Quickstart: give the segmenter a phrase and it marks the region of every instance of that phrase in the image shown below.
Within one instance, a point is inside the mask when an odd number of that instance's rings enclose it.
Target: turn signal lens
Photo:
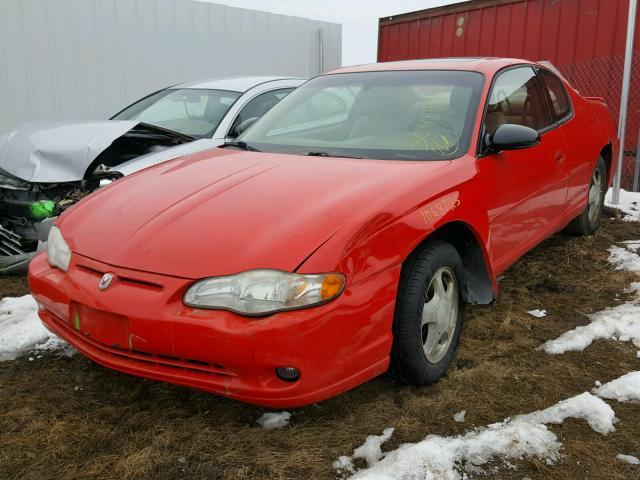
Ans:
[[[329,299],[335,296],[343,289],[344,285],[344,276],[337,274],[327,274],[324,278],[321,285],[320,293],[320,297],[325,300]]]

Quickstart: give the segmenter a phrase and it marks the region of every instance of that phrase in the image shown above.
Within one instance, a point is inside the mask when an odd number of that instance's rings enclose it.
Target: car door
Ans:
[[[553,73],[543,68],[537,68],[538,74],[545,88],[551,112],[555,122],[563,136],[566,154],[565,167],[565,175],[567,179],[567,196],[565,204],[569,214],[582,206],[587,195],[587,191],[592,171],[592,163],[584,160],[589,158],[587,147],[588,143],[579,141],[583,132],[584,126],[579,124],[574,118],[574,111],[571,99],[561,79]]]
[[[484,132],[490,136],[501,124],[515,124],[527,126],[540,132],[541,141],[538,145],[524,149],[494,152],[489,153],[479,160],[479,169],[487,186],[490,233],[490,249],[497,272],[507,268],[524,253],[552,233],[561,225],[567,188],[564,164],[565,160],[564,141],[561,132],[555,127],[539,77],[531,66],[519,66],[507,69],[497,74],[490,90],[484,120]]]

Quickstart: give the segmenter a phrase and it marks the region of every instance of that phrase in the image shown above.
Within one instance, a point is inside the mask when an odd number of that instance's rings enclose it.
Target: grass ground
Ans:
[[[459,352],[447,377],[434,386],[423,388],[400,387],[384,376],[328,401],[294,411],[290,427],[266,432],[254,423],[266,410],[191,390],[123,375],[98,366],[79,355],[68,358],[51,355],[30,362],[25,359],[0,364],[0,479],[137,479],[142,478],[165,479],[335,479],[331,464],[340,454],[349,454],[370,434],[380,434],[385,427],[397,427],[388,448],[422,439],[427,434],[453,435],[517,414],[545,408],[562,399],[590,390],[596,379],[605,382],[640,367],[634,346],[624,342],[598,341],[584,351],[553,356],[534,350],[542,342],[589,321],[584,315],[624,301],[624,290],[636,277],[632,274],[613,270],[607,261],[607,247],[618,241],[640,238],[639,224],[606,221],[596,235],[585,239],[556,235],[525,256],[501,280],[501,296],[492,306],[468,308]],[[562,426],[550,426],[563,444],[563,458],[552,467],[535,458],[526,458],[508,467],[496,463],[486,476],[491,478],[640,479],[640,468],[615,460],[616,453],[640,454],[640,405],[611,403],[619,419],[615,432],[605,437],[591,430],[584,421],[568,420]],[[0,296],[26,293],[24,279],[1,279]],[[539,320],[526,314],[527,309],[546,308],[550,315]],[[468,413],[464,424],[454,422],[452,414],[464,408]]]

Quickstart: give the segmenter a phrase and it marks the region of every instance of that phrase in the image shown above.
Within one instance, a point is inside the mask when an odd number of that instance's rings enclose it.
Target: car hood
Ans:
[[[383,198],[399,194],[402,184],[413,183],[450,162],[412,162],[331,158],[258,153],[218,148],[167,162],[117,181],[88,197],[62,215],[58,223],[72,251],[111,265],[187,278],[199,278],[216,275],[227,275],[254,268],[271,268],[293,270],[346,223],[358,222],[359,217],[369,217]]]
[[[97,157],[108,149],[116,139],[142,126],[147,134],[153,131],[165,136],[161,141],[167,141],[167,137],[176,136],[176,142],[190,141],[179,133],[133,121],[120,121],[107,120],[103,121],[75,122],[34,122],[25,124],[13,131],[0,136],[0,168],[12,175],[23,180],[36,183],[58,183],[76,181],[83,179],[88,168]],[[157,143],[157,140],[148,140],[149,144]],[[136,135],[145,135],[141,131]]]

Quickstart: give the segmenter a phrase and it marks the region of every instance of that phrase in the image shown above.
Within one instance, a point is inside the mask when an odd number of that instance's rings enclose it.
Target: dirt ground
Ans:
[[[585,315],[625,300],[624,289],[636,278],[633,274],[614,271],[607,261],[607,248],[619,240],[640,239],[640,225],[607,220],[595,237],[578,238],[556,235],[525,256],[501,279],[501,296],[492,306],[468,308],[460,349],[447,377],[434,386],[423,388],[400,387],[384,376],[343,395],[317,405],[295,410],[289,427],[268,432],[254,423],[266,410],[187,389],[124,375],[99,367],[78,354],[70,358],[51,355],[30,362],[25,359],[0,364],[0,479],[57,479],[61,478],[152,479],[335,479],[331,464],[340,455],[349,454],[369,436],[391,426],[397,429],[384,451],[401,443],[418,441],[428,434],[453,435],[518,414],[540,409],[593,388],[595,380],[608,381],[640,367],[634,346],[626,342],[598,341],[584,351],[552,356],[535,350],[539,344],[579,325],[589,323]],[[509,467],[499,462],[490,466],[483,478],[640,479],[640,468],[615,460],[616,453],[640,455],[640,405],[611,403],[619,419],[615,433],[604,436],[592,431],[584,421],[569,419],[561,426],[550,426],[563,444],[561,461],[551,466],[535,458],[525,458]],[[0,280],[0,296],[26,293],[24,279]],[[539,320],[526,314],[527,309],[546,308],[550,315]],[[462,424],[453,421],[453,413],[466,409],[466,421]]]

